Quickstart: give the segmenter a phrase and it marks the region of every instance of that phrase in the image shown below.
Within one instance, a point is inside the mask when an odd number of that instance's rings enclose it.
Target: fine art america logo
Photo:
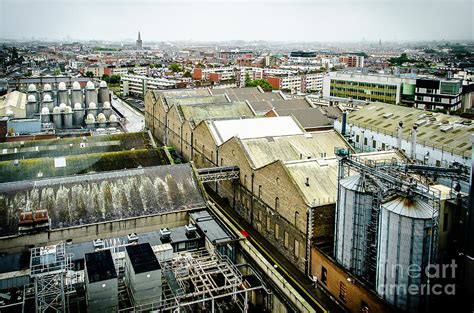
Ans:
[[[398,283],[390,284],[380,284],[377,288],[379,294],[403,296],[408,295],[415,296],[432,295],[436,296],[441,295],[455,295],[456,287],[454,283],[448,284],[432,283],[435,281],[443,280],[445,279],[454,281],[457,265],[454,260],[449,264],[430,264],[423,269],[422,267],[417,264],[412,264],[407,267],[399,264],[392,265],[392,268],[386,268],[390,277],[398,277]]]

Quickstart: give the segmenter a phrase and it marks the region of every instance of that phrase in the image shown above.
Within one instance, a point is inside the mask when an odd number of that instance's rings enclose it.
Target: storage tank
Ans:
[[[43,107],[47,107],[49,110],[49,112],[53,112],[52,111],[54,107],[54,104],[52,98],[50,94],[45,94],[43,100]]]
[[[105,101],[109,101],[109,92],[107,87],[107,83],[105,81],[101,81],[99,85],[98,98],[98,102],[99,104],[103,104]]]
[[[66,89],[66,85],[64,82],[60,82],[58,86],[57,101],[59,103],[69,104],[68,90]]]
[[[44,84],[43,87],[43,96],[44,98],[47,94],[48,95],[52,98],[53,94],[51,85],[49,84]]]
[[[26,110],[25,115],[26,113],[26,118],[30,118],[34,117],[34,114],[37,113],[37,105],[36,98],[33,94],[29,94],[27,98]]]
[[[76,126],[82,126],[84,122],[84,111],[81,105],[81,103],[76,103],[74,104],[73,115],[73,124]]]
[[[85,121],[86,125],[88,129],[92,129],[95,128],[95,118],[92,114],[88,114]]]
[[[97,103],[98,101],[97,92],[94,85],[91,81],[88,81],[86,86],[85,95],[85,105],[87,106],[92,102]]]
[[[107,125],[106,126],[107,120],[104,114],[103,113],[99,113],[97,117],[97,123],[99,128],[105,128]]]
[[[53,113],[52,111],[54,126],[55,124],[55,128],[60,129],[61,129],[63,125],[62,122],[62,114],[60,108],[57,106],[53,108]]]
[[[356,275],[363,276],[367,273],[367,230],[371,220],[373,193],[368,190],[369,183],[364,175],[357,174],[340,180],[339,185],[339,197],[337,202],[336,223],[336,235],[335,256],[337,261]]]
[[[64,128],[71,129],[69,128],[73,128],[73,112],[71,107],[70,106],[66,106],[63,113],[63,122]]]
[[[107,119],[109,119],[109,118],[112,113],[112,111],[111,106],[109,101],[105,101],[103,104],[103,112]]]
[[[397,292],[397,289],[389,289],[394,286],[405,286],[407,291],[410,286],[426,283],[425,269],[428,264],[432,226],[433,208],[423,199],[411,196],[399,196],[381,205],[379,224],[377,258],[376,289],[380,296],[400,310],[411,312],[418,311],[420,304],[420,294],[409,292]],[[413,272],[409,275],[409,269],[420,268],[421,272]]]
[[[50,121],[50,112],[48,108],[49,107],[43,107],[41,111],[41,117],[42,123],[49,123]]]
[[[130,291],[132,302],[139,305],[160,301],[162,292],[161,271],[161,267],[154,252],[149,243],[139,244],[126,246],[125,273],[125,282]]]
[[[73,82],[71,94],[71,103],[75,104],[76,103],[84,104],[83,103],[83,96],[81,88],[79,82],[75,81],[76,82]]]
[[[114,114],[112,114],[109,119],[110,126],[114,127],[117,126],[118,122],[117,116]]]
[[[85,277],[84,277],[86,289],[87,311],[90,312],[116,312],[118,308],[118,278],[112,254],[110,250],[102,250],[96,252],[86,253],[84,259]]]
[[[98,111],[97,106],[95,102],[90,102],[87,108],[88,108],[87,111],[88,114],[92,114],[95,117],[97,117]]]

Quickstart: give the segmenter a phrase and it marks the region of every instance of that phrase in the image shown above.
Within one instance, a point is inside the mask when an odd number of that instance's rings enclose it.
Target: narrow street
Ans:
[[[318,312],[328,312],[333,313],[346,312],[327,292],[320,287],[315,288],[313,282],[300,271],[277,250],[261,235],[243,219],[210,188],[206,186],[206,190],[210,199],[223,214],[233,223],[235,227],[248,233],[248,239],[267,259],[270,263],[276,265],[276,268],[279,272],[313,307]]]

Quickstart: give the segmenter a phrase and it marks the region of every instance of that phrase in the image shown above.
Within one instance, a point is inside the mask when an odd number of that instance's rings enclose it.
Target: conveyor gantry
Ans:
[[[197,173],[200,179],[203,183],[208,182],[215,182],[225,180],[231,180],[238,179],[240,175],[240,170],[238,166],[220,166],[222,167],[203,168],[197,169]]]

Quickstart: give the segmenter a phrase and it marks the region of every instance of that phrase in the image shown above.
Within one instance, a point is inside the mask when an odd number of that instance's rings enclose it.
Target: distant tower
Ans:
[[[136,48],[137,50],[141,50],[142,48],[142,42],[140,32],[138,32],[138,38],[136,42]]]
[[[380,38],[379,40],[379,46],[383,45],[382,44],[382,42]]]

